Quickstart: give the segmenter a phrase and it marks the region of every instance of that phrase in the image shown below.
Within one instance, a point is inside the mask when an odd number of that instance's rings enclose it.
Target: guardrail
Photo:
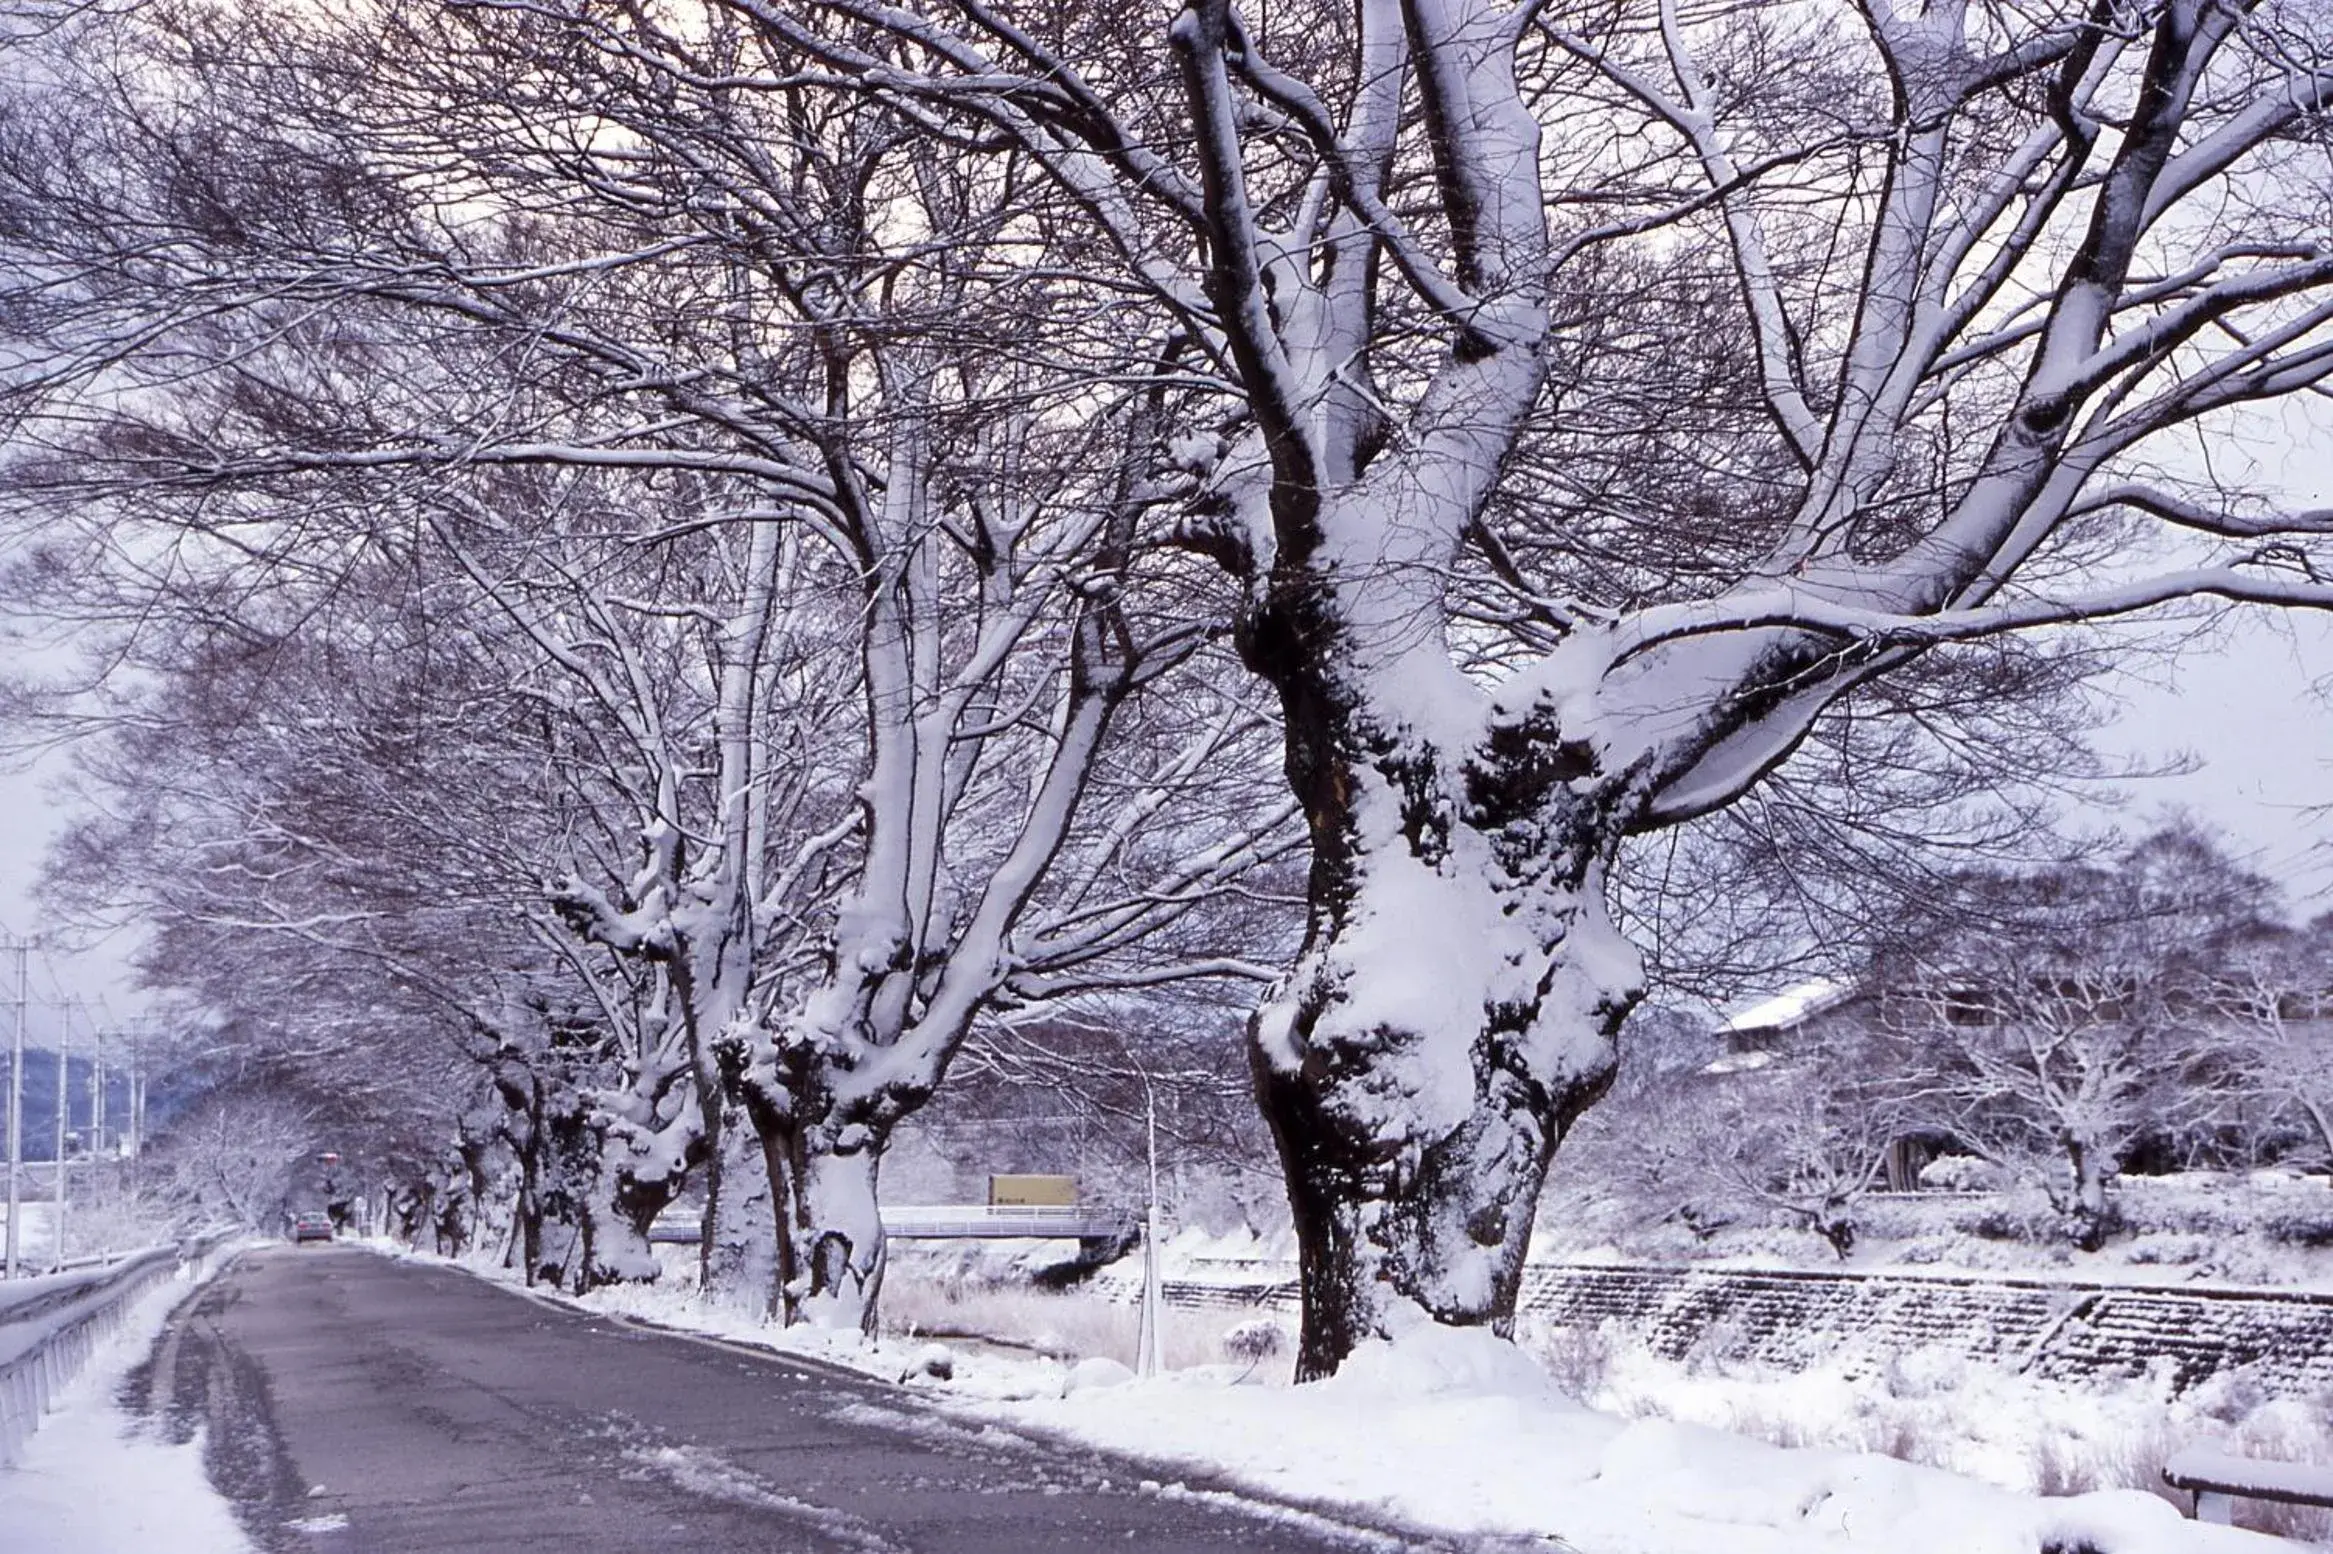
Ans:
[[[86,1364],[98,1344],[119,1330],[125,1309],[133,1299],[217,1249],[227,1235],[213,1234],[178,1245],[125,1254],[105,1267],[12,1281],[0,1288],[0,1468],[12,1466],[59,1391]]]
[[[2320,1508],[2333,1507],[2333,1470],[2321,1465],[2245,1458],[2206,1446],[2190,1445],[2174,1453],[2161,1470],[2166,1485],[2192,1494],[2192,1514],[2197,1521],[2227,1525],[2232,1523],[2233,1498],[2246,1498]]]

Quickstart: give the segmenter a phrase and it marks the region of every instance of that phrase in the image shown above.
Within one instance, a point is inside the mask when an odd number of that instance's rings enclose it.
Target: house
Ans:
[[[1744,1006],[1720,1024],[1716,1035],[1727,1054],[1772,1053],[1787,1048],[1800,1033],[1840,1020],[1864,1019],[1876,1000],[1866,994],[1861,984],[1830,978],[1816,978]]]
[[[1815,978],[1743,1006],[1721,1023],[1717,1033],[1723,1052],[1702,1071],[1712,1076],[1740,1075],[1788,1062],[1793,1051],[1832,1030],[1847,1026],[1869,1028],[1880,1018],[1884,994],[1866,983],[1832,978]],[[1919,1173],[1949,1142],[1937,1135],[1912,1134],[1892,1139],[1885,1152],[1884,1179],[1888,1191],[1913,1191],[1919,1188]]]

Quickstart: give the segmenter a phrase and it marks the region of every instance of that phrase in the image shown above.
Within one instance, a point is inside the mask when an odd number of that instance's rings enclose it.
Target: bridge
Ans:
[[[886,1237],[897,1239],[1071,1239],[1086,1243],[1131,1244],[1139,1232],[1139,1219],[1132,1214],[1086,1205],[929,1205],[884,1207],[879,1210]],[[657,1224],[650,1233],[651,1241],[668,1244],[696,1243],[700,1235],[695,1223]]]
[[[1138,1233],[1139,1220],[1133,1215],[1088,1205],[995,1205],[886,1206],[879,1211],[886,1235],[897,1239],[1003,1239],[1054,1238],[1087,1241],[1128,1241]]]

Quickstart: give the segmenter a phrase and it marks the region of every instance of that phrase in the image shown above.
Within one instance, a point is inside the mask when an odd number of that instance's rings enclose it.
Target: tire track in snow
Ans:
[[[785,1493],[706,1448],[690,1445],[638,1445],[624,1451],[625,1460],[635,1465],[634,1471],[653,1474],[685,1492],[769,1512],[800,1522],[808,1529],[855,1554],[914,1554],[906,1546],[892,1541],[856,1516]]]

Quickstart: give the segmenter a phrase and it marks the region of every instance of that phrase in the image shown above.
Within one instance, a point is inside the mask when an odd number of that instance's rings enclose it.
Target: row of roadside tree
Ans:
[[[2325,608],[2324,515],[2269,478],[2186,456],[2333,378],[2333,260],[2321,244],[2333,74],[2318,0],[1821,8],[1416,1],[1125,9],[1025,0],[544,0],[42,2],[0,21],[0,381],[9,590],[21,616],[71,632],[80,658],[24,651],[28,727],[103,734],[84,767],[105,806],[58,860],[66,894],[155,924],[152,972],[209,1011],[220,1062],[381,1120],[380,1152],[513,1164],[524,1265],[579,1286],[648,1273],[644,1228],[697,1183],[705,1275],[751,1279],[787,1319],[867,1325],[881,1283],[880,1161],[980,1033],[1076,1007],[1113,1017],[1181,982],[1251,986],[1246,1059],[1282,1172],[1304,1267],[1303,1375],[1412,1320],[1509,1325],[1541,1186],[1559,1143],[1614,1082],[1620,1031],[1654,976],[1711,976],[1938,887],[1931,846],[2014,842],[2036,777],[2081,772],[2077,702],[2123,644],[2106,623],[2217,602]]]

